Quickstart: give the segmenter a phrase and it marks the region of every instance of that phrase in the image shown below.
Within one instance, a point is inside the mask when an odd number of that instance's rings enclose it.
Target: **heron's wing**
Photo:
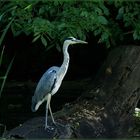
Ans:
[[[49,93],[50,93],[54,86],[56,81],[57,76],[57,72],[59,69],[59,67],[52,67],[48,69],[43,75],[39,81],[39,82],[36,88],[35,93],[33,97],[36,103],[41,100]]]

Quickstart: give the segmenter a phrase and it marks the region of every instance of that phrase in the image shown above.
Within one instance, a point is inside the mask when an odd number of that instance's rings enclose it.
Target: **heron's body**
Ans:
[[[76,40],[76,39],[72,37],[68,39],[70,40],[66,40],[63,45],[63,49],[64,59],[62,64],[61,67],[54,66],[48,69],[43,75],[39,81],[38,85],[37,86],[33,97],[32,98],[32,107],[31,107],[33,112],[35,112],[44,101],[47,101],[46,110],[46,119],[45,128],[47,128],[48,127],[47,122],[48,108],[49,108],[52,119],[55,124],[54,119],[51,110],[50,104],[51,98],[51,96],[55,94],[58,90],[61,85],[63,79],[67,71],[69,64],[69,60],[70,58],[68,52],[68,47],[70,44],[83,43],[87,43],[85,42],[80,40]]]

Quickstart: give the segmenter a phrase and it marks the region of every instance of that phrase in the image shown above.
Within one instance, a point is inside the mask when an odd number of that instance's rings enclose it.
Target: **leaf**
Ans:
[[[41,35],[40,34],[36,36],[32,41],[32,43],[33,43],[40,38]]]
[[[107,19],[103,16],[98,16],[98,21],[100,24],[107,25],[108,23]]]
[[[0,66],[1,66],[3,58],[3,57],[5,46],[3,46],[2,51],[0,57]]]
[[[0,38],[0,47],[2,43],[6,34],[12,23],[14,19],[14,17],[7,25],[2,34]]]
[[[13,62],[15,58],[15,55],[10,62],[7,69],[2,83],[0,89],[0,98],[2,93],[2,92],[7,78],[10,70],[12,66]]]
[[[109,11],[107,7],[103,4],[103,3],[102,1],[99,5],[99,6],[103,11],[103,12],[107,17],[109,15]]]
[[[32,4],[29,5],[24,8],[24,10],[31,9],[32,8]]]
[[[109,48],[111,47],[111,45],[108,39],[106,42],[106,47]]]
[[[133,34],[134,41],[135,40],[140,40],[140,35],[136,29]]]
[[[0,76],[0,80],[3,80],[7,78],[6,76]]]
[[[99,28],[98,30],[97,28],[94,32],[95,37],[96,36],[100,34],[101,33],[101,29]]]
[[[103,32],[101,36],[101,42],[105,42],[109,37],[109,34],[107,32]]]
[[[45,12],[45,8],[43,7],[42,6],[39,10],[39,15],[44,13]]]
[[[118,14],[116,18],[117,20],[122,19],[124,12],[124,7],[122,7],[118,10]]]
[[[0,15],[0,20],[1,22],[4,15],[4,13]]]
[[[88,12],[86,11],[82,11],[80,15],[82,17],[88,17]]]
[[[100,15],[102,14],[102,10],[98,7],[96,7],[95,10],[96,13]]]
[[[137,33],[138,32],[134,31],[133,36],[134,40],[138,39],[137,38]]]
[[[44,46],[46,47],[47,46],[47,42],[45,38],[42,36],[41,35],[41,40]]]
[[[40,35],[40,32],[35,32],[33,36],[35,37],[36,36]]]

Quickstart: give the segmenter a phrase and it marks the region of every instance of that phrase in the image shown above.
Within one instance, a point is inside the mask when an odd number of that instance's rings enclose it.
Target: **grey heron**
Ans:
[[[52,95],[54,95],[58,90],[66,73],[68,69],[70,57],[69,56],[68,49],[69,45],[74,44],[81,43],[86,44],[87,42],[80,40],[77,39],[73,37],[69,37],[64,41],[63,48],[63,53],[64,59],[62,65],[60,67],[54,66],[53,66],[46,71],[41,78],[38,83],[33,97],[32,98],[32,103],[31,108],[33,112],[37,111],[40,105],[45,101],[47,101],[46,108],[46,116],[45,125],[45,129],[49,127],[47,123],[48,112],[48,108],[49,109],[52,120],[53,123],[55,124],[54,118],[52,113],[50,104]]]

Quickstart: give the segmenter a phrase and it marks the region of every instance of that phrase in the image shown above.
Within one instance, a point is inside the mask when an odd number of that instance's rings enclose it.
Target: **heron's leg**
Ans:
[[[55,123],[54,118],[52,112],[50,104],[49,105],[49,109],[52,120],[55,125]]]
[[[53,95],[49,94],[48,96],[48,100],[49,104],[48,102],[49,107],[48,105],[50,113],[53,123],[55,123],[54,119],[51,108],[50,104],[51,102],[51,96]]]
[[[47,96],[47,98],[46,111],[45,126],[45,129],[49,128],[48,127],[47,121],[48,117],[48,109],[50,102],[51,97],[49,93]]]

